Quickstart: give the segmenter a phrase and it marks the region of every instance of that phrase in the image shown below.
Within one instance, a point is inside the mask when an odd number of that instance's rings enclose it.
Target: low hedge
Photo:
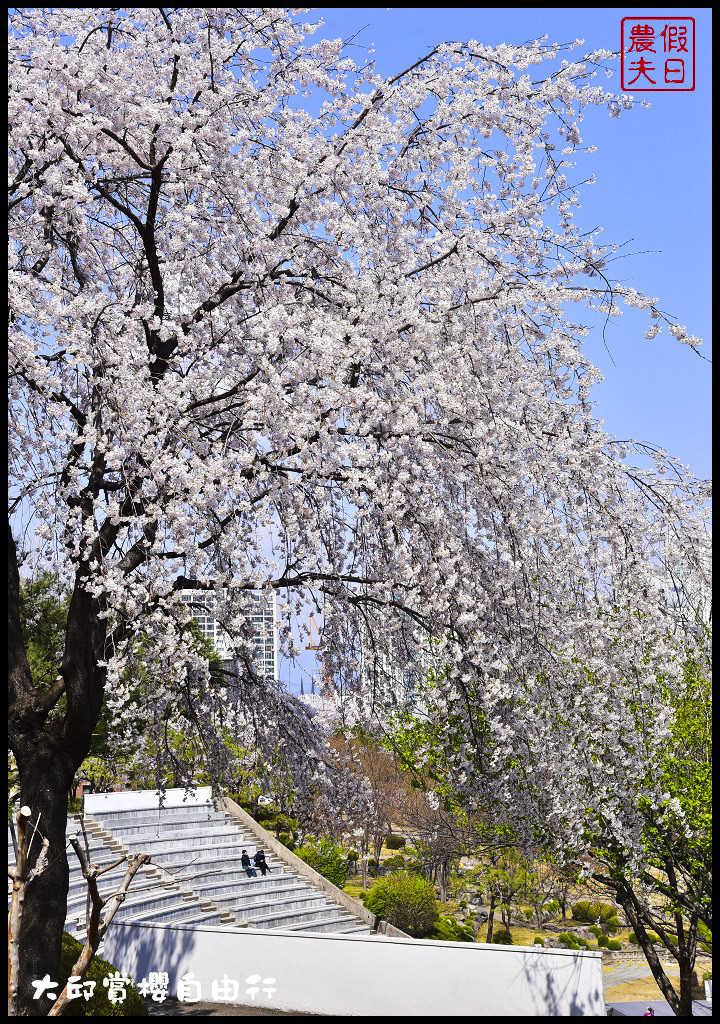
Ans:
[[[406,844],[406,839],[400,835],[390,834],[386,837],[385,846],[391,850],[398,850],[403,848]]]
[[[434,928],[427,938],[449,941],[474,942],[475,938],[472,928],[468,925],[461,924],[453,917],[439,917]]]

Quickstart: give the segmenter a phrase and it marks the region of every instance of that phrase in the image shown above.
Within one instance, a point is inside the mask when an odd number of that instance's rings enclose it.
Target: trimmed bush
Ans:
[[[391,834],[387,836],[385,843],[386,847],[391,850],[398,850],[403,848],[406,844],[406,839],[399,835]]]
[[[511,933],[507,928],[502,927],[494,931],[492,939],[493,944],[513,945],[513,941]]]
[[[347,854],[342,847],[336,845],[325,839],[321,839],[314,842],[308,842],[295,851],[298,856],[340,889],[344,887],[347,878],[348,866]]]
[[[540,937],[536,936],[533,941],[533,944],[539,945],[544,947],[544,940]]]
[[[557,938],[563,947],[569,949],[576,949],[580,948],[578,939],[574,934],[567,932],[563,933],[560,933]]]
[[[605,927],[610,934],[615,934],[621,927],[620,919],[616,916],[612,916],[604,922]]]
[[[598,938],[603,934],[601,928],[597,925],[589,925],[589,929],[594,936]]]
[[[594,920],[590,915],[591,902],[587,900],[579,901],[572,906],[571,911],[573,919],[583,921],[589,921]]]
[[[113,1004],[108,999],[109,989],[103,986],[103,979],[111,974],[115,974],[119,969],[96,955],[86,971],[84,981],[95,981],[94,993],[89,1001],[81,998],[71,1000],[65,1011],[64,1016],[119,1016],[142,1017],[150,1015],[146,1005],[134,985],[125,986],[126,996],[124,1001]],[[83,948],[81,943],[68,933],[64,931],[62,941],[61,966],[58,993],[65,987],[71,971]]]
[[[616,917],[617,909],[613,904],[598,901],[592,902],[586,900],[582,900],[574,904],[571,909],[573,920],[592,922],[600,920],[601,923],[605,923],[610,919]]]
[[[438,914],[438,907],[433,886],[422,877],[400,874],[393,874],[378,880],[367,893],[364,900],[365,905],[369,911],[400,929],[417,938],[427,937],[434,931]]]
[[[620,940],[616,939],[607,939],[607,948],[613,951],[617,951],[622,949],[622,944]]]
[[[604,948],[608,947],[610,941],[607,936],[602,935],[597,938],[598,947],[604,947]]]
[[[472,928],[468,925],[461,924],[453,917],[441,917],[437,920],[434,929],[427,938],[447,941],[474,942],[474,934]]]
[[[405,867],[406,861],[402,855],[398,854],[398,855],[386,859],[380,864],[383,869],[394,871],[401,870]]]

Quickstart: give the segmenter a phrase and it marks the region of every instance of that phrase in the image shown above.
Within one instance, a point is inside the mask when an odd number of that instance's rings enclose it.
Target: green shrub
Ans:
[[[347,855],[347,861],[354,864],[359,860],[359,856],[358,851],[350,850]]]
[[[493,944],[513,945],[513,941],[511,933],[507,928],[502,927],[494,931],[492,939]]]
[[[567,932],[559,934],[557,938],[563,947],[569,949],[576,949],[580,948],[578,938],[574,934]]]
[[[597,941],[598,947],[608,947],[610,941],[606,935],[599,936]]]
[[[373,877],[377,877],[378,865],[378,861],[374,858],[369,858],[367,862],[367,870]]]
[[[592,949],[591,943],[587,940],[581,937],[576,936],[576,940],[579,946],[588,950]]]
[[[391,834],[386,837],[385,846],[391,850],[398,850],[403,848],[406,844],[406,840],[404,837],[397,835]]]
[[[617,951],[622,949],[622,944],[620,940],[616,939],[607,939],[607,948],[613,951]]]
[[[398,854],[396,856],[388,858],[382,862],[382,866],[384,869],[401,870],[405,867],[406,861],[404,857]]]
[[[292,836],[288,833],[284,832],[280,832],[276,834],[279,842],[280,842],[290,850],[293,851],[295,850],[295,841]]]
[[[594,922],[600,920],[601,923],[605,923],[610,919],[615,917],[617,913],[617,908],[612,904],[598,901],[592,902],[586,900],[582,900],[574,904],[571,909],[573,919],[580,921]]]
[[[617,916],[613,916],[608,918],[604,923],[608,933],[613,934],[617,932],[621,928],[621,924],[619,919]]]
[[[597,939],[603,934],[601,929],[598,925],[594,925],[590,925],[588,930],[590,930],[592,934],[594,934]]]
[[[107,961],[95,956],[85,975],[85,981],[92,981],[96,983],[92,997],[88,1002],[83,998],[72,999],[65,1011],[64,1016],[128,1016],[133,1017],[150,1015],[145,1003],[134,985],[125,986],[126,996],[124,1001],[113,1004],[108,999],[108,988],[103,986],[103,979],[110,974],[115,974],[117,969]],[[68,933],[64,931],[62,941],[61,966],[58,993],[64,988],[83,947],[81,943]]]
[[[549,914],[551,917],[557,915],[561,909],[558,900],[552,899],[545,904],[543,909],[545,913]]]
[[[369,911],[400,929],[417,938],[429,936],[435,927],[438,911],[438,907],[433,886],[421,877],[401,874],[395,874],[379,879],[367,893],[364,902]]]
[[[631,931],[628,937],[628,941],[634,945],[639,945],[639,941],[634,931]]]
[[[593,921],[597,916],[596,914],[594,919],[589,912],[592,905],[590,901],[586,900],[576,902],[572,907],[571,911],[573,919],[581,921]]]
[[[80,814],[83,810],[83,797],[70,797],[68,801],[68,814]]]
[[[474,934],[472,928],[468,925],[462,924],[453,917],[441,917],[437,920],[434,929],[427,938],[449,941],[474,942]]]
[[[348,864],[346,852],[339,846],[325,839],[320,839],[313,842],[308,842],[296,850],[296,854],[313,868],[339,888],[343,888],[347,878]]]
[[[536,944],[544,947],[544,941],[542,937],[536,936],[533,941],[533,944]]]

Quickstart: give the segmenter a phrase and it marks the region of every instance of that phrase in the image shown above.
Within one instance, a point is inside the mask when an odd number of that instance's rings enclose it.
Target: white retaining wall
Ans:
[[[155,972],[167,972],[170,981],[169,996],[176,996],[179,979],[189,971],[202,986],[201,999],[213,1002],[212,981],[222,982],[224,977],[238,982],[238,995],[227,1002],[251,1006],[254,1000],[246,991],[254,984],[259,988],[253,1004],[291,1011],[343,1016],[605,1016],[601,954],[597,952],[418,940],[375,936],[347,936],[215,927],[190,928],[179,925],[133,925],[120,922],[112,924],[105,938],[103,956],[137,982]],[[274,980],[271,998],[261,990],[266,977]]]
[[[155,809],[159,808],[160,794],[156,791],[147,790],[139,791],[127,791],[84,795],[84,812],[91,817],[95,813]],[[210,786],[197,788],[192,794],[182,788],[166,789],[163,807],[169,808],[207,804],[212,800],[212,791]]]

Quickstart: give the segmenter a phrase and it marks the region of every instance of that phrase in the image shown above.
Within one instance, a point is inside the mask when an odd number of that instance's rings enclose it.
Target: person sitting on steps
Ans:
[[[265,876],[266,872],[270,871],[266,861],[264,851],[261,849],[256,852],[253,859],[255,867],[259,869],[263,877]]]

